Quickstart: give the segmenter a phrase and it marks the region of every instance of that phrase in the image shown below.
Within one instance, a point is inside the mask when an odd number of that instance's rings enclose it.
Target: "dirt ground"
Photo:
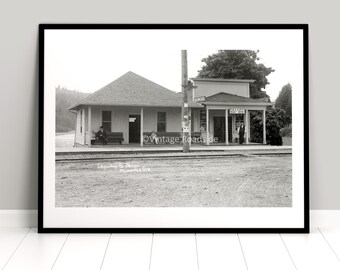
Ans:
[[[75,135],[73,130],[70,132],[60,133],[56,133],[55,140],[55,144],[57,149],[62,147],[66,148],[64,147],[72,148],[74,144]]]
[[[253,156],[185,158],[143,159],[96,161],[56,162],[56,207],[63,207],[292,207],[292,166],[291,155]]]

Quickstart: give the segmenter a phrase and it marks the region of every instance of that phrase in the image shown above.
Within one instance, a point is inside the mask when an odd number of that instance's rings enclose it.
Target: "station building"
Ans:
[[[76,120],[75,143],[79,145],[85,145],[90,147],[95,136],[95,132],[99,130],[101,126],[110,134],[121,134],[121,144],[136,144],[145,145],[145,137],[154,132],[160,136],[180,136],[182,129],[182,94],[174,92],[132,72],[128,72],[122,76],[87,97],[71,108],[70,111],[76,114]],[[190,119],[190,131],[192,136],[201,137],[207,146],[213,141],[222,144],[236,143],[238,139],[238,134],[237,130],[242,121],[246,127],[245,143],[249,144],[250,132],[250,111],[257,110],[262,112],[263,122],[263,143],[266,144],[265,112],[267,107],[274,104],[266,101],[250,98],[250,85],[254,80],[218,79],[212,79],[192,78],[193,86],[188,93],[188,103]]]

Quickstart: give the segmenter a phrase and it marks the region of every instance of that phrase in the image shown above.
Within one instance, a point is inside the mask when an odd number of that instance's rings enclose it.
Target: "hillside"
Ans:
[[[71,106],[77,103],[84,98],[90,94],[77,91],[73,90],[68,90],[67,88],[63,88],[57,87],[56,90],[56,132],[66,132],[74,130],[76,118],[75,115],[68,110]]]

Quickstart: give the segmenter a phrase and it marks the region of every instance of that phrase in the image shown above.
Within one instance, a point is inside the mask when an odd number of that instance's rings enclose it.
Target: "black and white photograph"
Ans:
[[[304,173],[306,124],[304,105],[307,88],[304,29],[299,26],[276,29],[231,29],[220,27],[216,29],[168,27],[157,26],[154,30],[151,24],[143,28],[113,26],[100,29],[50,27],[46,25],[42,28],[43,62],[44,130],[43,228],[262,228],[306,229],[306,181]]]

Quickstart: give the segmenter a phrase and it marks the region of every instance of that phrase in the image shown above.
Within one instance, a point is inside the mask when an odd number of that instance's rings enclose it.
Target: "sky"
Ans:
[[[48,89],[53,90],[59,85],[68,89],[91,93],[96,91],[129,71],[136,73],[169,89],[177,92],[181,91],[181,50],[186,49],[188,56],[188,72],[189,78],[197,76],[197,71],[203,66],[202,59],[222,49],[242,49],[259,50],[259,62],[268,67],[272,67],[275,71],[267,77],[270,83],[265,90],[272,100],[276,99],[282,87],[287,83],[291,83],[294,91],[303,91],[303,63],[302,54],[303,50],[301,30],[46,30],[45,35],[45,91]]]

